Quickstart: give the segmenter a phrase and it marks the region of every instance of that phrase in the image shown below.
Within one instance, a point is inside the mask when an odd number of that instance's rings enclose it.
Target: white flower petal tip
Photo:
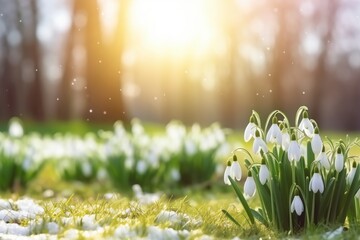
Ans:
[[[257,128],[255,123],[253,122],[249,122],[245,129],[244,134],[244,138],[245,142],[247,142],[251,140],[251,137],[252,139],[255,135],[255,132]]]
[[[290,143],[290,136],[288,132],[283,132],[282,135],[282,149],[285,151],[287,151],[289,147]]]
[[[309,191],[316,193],[319,191],[321,193],[323,193],[324,189],[324,184],[321,176],[319,172],[315,171],[315,172],[312,177],[309,184]]]
[[[347,176],[346,180],[348,185],[351,185],[352,183],[356,172],[357,166],[356,162],[354,161],[351,169]]]
[[[316,161],[318,161],[321,165],[323,167],[327,170],[330,170],[331,164],[330,166],[330,162],[327,155],[326,155],[325,151],[322,151],[318,156],[316,159]]]
[[[259,179],[261,184],[264,185],[266,182],[270,177],[270,173],[267,166],[265,164],[261,164],[259,172]]]
[[[258,154],[262,151],[261,150],[265,153],[269,151],[268,150],[267,146],[265,142],[262,138],[258,137],[255,137],[255,139],[253,145],[253,149],[254,153]]]
[[[321,152],[323,147],[323,143],[319,134],[315,133],[313,136],[313,137],[311,141],[311,145],[313,152],[315,155],[319,155]]]
[[[344,157],[341,151],[341,147],[340,149],[339,147],[336,155],[335,158],[335,169],[337,172],[341,172],[343,170],[344,166]]]
[[[245,181],[244,186],[244,193],[247,198],[250,198],[254,196],[256,191],[256,187],[255,182],[251,174],[249,174]]]
[[[296,197],[295,195],[291,204],[291,214],[292,212],[293,214],[294,210],[299,217],[303,212],[304,210],[304,206],[303,203],[301,199],[297,194]]]
[[[233,161],[231,165],[231,172],[233,173],[234,177],[237,181],[240,181],[242,177],[242,171],[239,163],[236,159],[236,161]]]
[[[268,132],[267,133],[266,138],[266,142],[271,143],[277,144],[280,145],[282,144],[282,135],[281,131],[279,127],[276,123],[273,123],[270,128]]]
[[[291,141],[288,148],[288,158],[291,162],[295,160],[295,161],[299,161],[301,157],[301,149],[299,143],[295,140],[291,140]]]
[[[224,175],[224,183],[227,185],[231,185],[231,183],[229,179],[229,177],[232,177],[231,164],[230,165],[228,164],[225,170]]]
[[[307,137],[312,137],[314,133],[314,127],[311,121],[309,120],[307,112],[304,112],[303,115],[303,117],[299,125],[299,129],[305,133]]]

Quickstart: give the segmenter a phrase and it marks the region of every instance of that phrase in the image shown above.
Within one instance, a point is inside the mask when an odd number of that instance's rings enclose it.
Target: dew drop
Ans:
[[[94,111],[91,109],[89,109],[89,112],[92,113]]]

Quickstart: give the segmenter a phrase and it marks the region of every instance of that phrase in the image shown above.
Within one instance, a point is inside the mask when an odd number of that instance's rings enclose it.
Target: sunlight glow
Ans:
[[[151,47],[160,48],[180,49],[186,49],[196,42],[207,37],[211,36],[211,27],[209,10],[210,6],[206,1],[200,0],[191,1],[189,0],[154,0],[150,1],[146,0],[137,0],[133,2],[131,14],[131,23],[133,31],[147,43]]]

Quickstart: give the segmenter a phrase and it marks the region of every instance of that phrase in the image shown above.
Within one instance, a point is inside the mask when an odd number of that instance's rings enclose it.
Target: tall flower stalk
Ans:
[[[234,153],[242,150],[248,154],[246,158],[238,159],[238,164],[243,162],[248,171],[248,175],[244,187],[244,193],[240,189],[239,184],[234,181],[234,171],[227,170],[225,182],[230,183],[234,189],[243,206],[251,224],[260,223],[280,231],[288,231],[294,233],[320,225],[343,225],[347,217],[351,222],[354,218],[355,209],[360,209],[360,203],[355,202],[355,198],[360,196],[360,166],[354,161],[350,162],[349,149],[359,143],[348,140],[335,142],[330,139],[324,142],[319,133],[319,127],[314,119],[310,119],[307,107],[303,106],[298,109],[295,119],[295,125],[291,126],[288,119],[284,113],[278,110],[273,111],[268,117],[263,129],[259,115],[253,110],[249,124],[256,128],[252,134],[253,142],[253,154],[242,148],[235,149]],[[260,206],[251,209],[243,193],[248,199],[254,195],[259,198]],[[224,210],[223,212],[234,222],[235,218]],[[232,163],[228,163],[228,170]],[[249,141],[249,136],[244,140]],[[330,149],[326,153],[325,149]]]

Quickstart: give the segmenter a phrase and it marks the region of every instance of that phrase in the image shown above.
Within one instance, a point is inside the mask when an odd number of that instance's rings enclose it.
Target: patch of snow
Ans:
[[[57,223],[53,222],[48,222],[47,225],[48,233],[51,234],[58,234],[59,230],[59,225]]]
[[[95,216],[94,214],[90,215],[86,215],[82,217],[81,221],[83,230],[94,230],[98,228],[99,226],[96,221]]]
[[[137,237],[137,235],[135,231],[133,230],[131,230],[130,226],[126,224],[127,225],[122,225],[116,228],[116,229],[114,233],[114,237],[122,239],[133,239]]]

